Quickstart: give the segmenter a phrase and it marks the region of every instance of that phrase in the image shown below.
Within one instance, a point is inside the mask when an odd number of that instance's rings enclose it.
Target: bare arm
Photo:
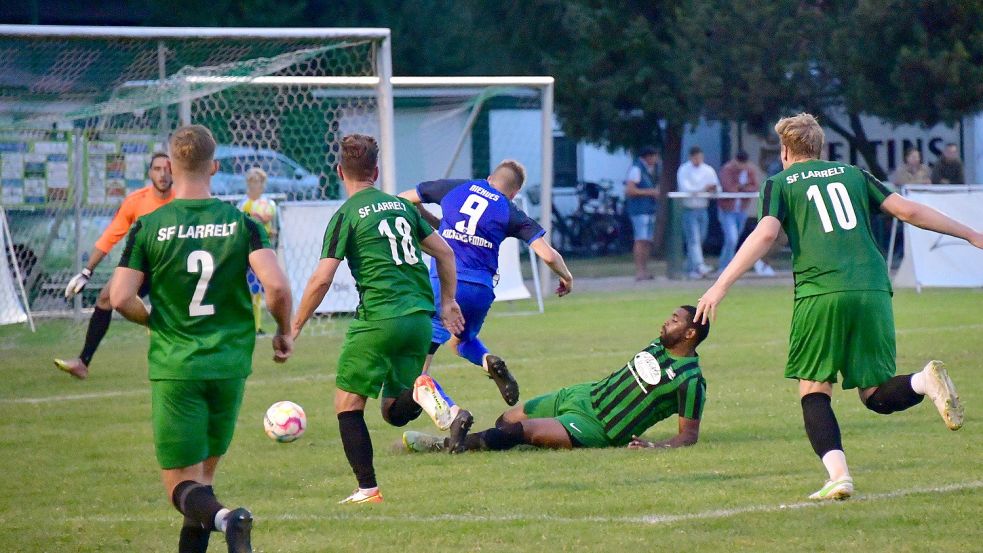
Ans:
[[[948,235],[966,240],[978,248],[983,248],[983,234],[968,226],[959,222],[931,207],[908,199],[896,193],[888,196],[881,205],[882,210],[899,219],[923,229]]]
[[[111,278],[110,289],[110,300],[112,307],[122,314],[125,318],[140,325],[147,326],[149,319],[149,313],[143,303],[138,296],[138,292],[144,280],[145,276],[143,272],[125,267],[118,267]]]
[[[249,256],[249,264],[262,284],[265,291],[267,308],[273,316],[277,323],[277,332],[273,339],[274,361],[283,363],[291,355],[293,348],[290,330],[290,317],[292,309],[292,299],[288,279],[279,266],[275,254],[272,249],[264,248],[253,251]]]
[[[733,283],[767,253],[779,235],[781,224],[777,218],[770,216],[765,216],[760,221],[733,258],[715,282],[699,300],[694,321],[715,320],[717,307],[720,303]]]
[[[636,437],[626,446],[631,449],[666,448],[674,448],[690,446],[698,442],[700,419],[691,419],[683,417],[679,417],[678,428],[678,434],[670,439],[654,442],[652,442]]]
[[[90,272],[95,270],[95,269],[107,255],[107,252],[104,252],[98,248],[94,247],[90,253],[89,260],[86,267]]]
[[[562,255],[541,237],[532,242],[530,246],[533,250],[550,268],[560,279],[560,284],[557,290],[557,294],[562,297],[572,291],[572,283],[573,277],[566,265]]]
[[[441,302],[441,317],[446,329],[453,334],[458,334],[464,330],[464,319],[456,299],[456,287],[457,281],[455,259],[453,251],[437,233],[432,233],[420,242],[423,250],[434,258],[437,264],[437,271],[440,282]]]
[[[330,288],[337,270],[342,260],[334,258],[325,258],[320,260],[309,280],[301,299],[291,327],[291,338],[296,339],[302,329],[319,305]]]
[[[637,182],[629,180],[625,181],[625,195],[629,197],[643,197],[647,196],[652,197],[659,197],[659,187],[648,189],[639,188]]]

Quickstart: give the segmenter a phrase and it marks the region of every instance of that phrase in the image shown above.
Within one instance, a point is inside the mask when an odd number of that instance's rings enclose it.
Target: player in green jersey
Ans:
[[[631,448],[672,448],[696,444],[706,396],[706,382],[702,374],[696,348],[709,334],[709,322],[694,323],[696,308],[688,305],[677,308],[661,328],[660,337],[635,355],[621,368],[601,380],[571,386],[532,399],[505,412],[496,422],[495,427],[467,436],[462,447],[467,450],[506,450],[521,444],[557,449],[617,447],[627,445]],[[412,452],[441,451],[449,448],[448,439],[411,431],[403,434],[403,447]],[[665,440],[653,442],[637,438],[657,422],[678,414],[678,435]]]
[[[331,219],[326,228],[320,261],[306,287],[293,322],[292,335],[296,338],[327,292],[342,260],[347,259],[361,300],[346,336],[338,363],[334,404],[346,456],[358,481],[358,489],[340,503],[376,503],[382,501],[374,471],[372,442],[363,416],[367,398],[382,395],[381,407],[383,418],[393,426],[403,426],[418,417],[422,410],[412,397],[412,388],[427,355],[432,335],[431,318],[434,311],[434,297],[421,249],[435,258],[441,286],[441,316],[448,329],[459,333],[463,328],[463,319],[456,299],[456,272],[453,252],[443,239],[425,222],[410,202],[378,190],[374,185],[378,175],[378,146],[374,138],[356,134],[343,137],[338,174],[344,183],[348,198]],[[452,435],[462,440],[472,420],[468,413],[466,420],[452,428]]]
[[[262,227],[231,205],[210,197],[210,179],[219,167],[213,158],[216,143],[207,128],[197,125],[176,129],[169,142],[175,200],[136,221],[130,231],[124,253],[111,281],[110,304],[130,320],[150,327],[151,337],[148,359],[152,396],[152,414],[156,451],[167,495],[185,518],[179,541],[179,553],[205,553],[211,530],[224,532],[230,553],[250,552],[252,516],[244,507],[229,511],[216,499],[212,488],[217,464],[231,442],[247,376],[250,372],[255,339],[250,295],[246,281],[246,267],[251,267],[266,289],[267,304],[280,328],[273,339],[274,361],[284,362],[292,353],[292,339],[288,333],[291,302],[289,286]],[[145,280],[149,281],[152,310],[149,314],[136,294]]]
[[[785,170],[766,180],[762,187],[759,223],[733,260],[698,302],[698,319],[713,319],[721,301],[735,281],[766,253],[782,228],[787,233],[792,251],[795,282],[794,303],[786,377],[798,380],[806,434],[829,474],[828,482],[810,497],[814,499],[845,499],[853,493],[853,484],[843,451],[839,427],[831,407],[832,386],[841,373],[843,389],[859,388],[860,399],[870,410],[884,415],[904,410],[930,397],[950,430],[961,427],[964,413],[955,389],[941,361],[931,361],[918,373],[896,376],[895,333],[891,300],[892,292],[886,264],[873,238],[869,221],[876,208],[917,227],[964,239],[983,249],[983,234],[929,207],[909,200],[891,190],[867,172],[851,165],[819,160],[825,136],[814,116],[802,114],[780,120],[775,128],[781,140],[781,159]]]

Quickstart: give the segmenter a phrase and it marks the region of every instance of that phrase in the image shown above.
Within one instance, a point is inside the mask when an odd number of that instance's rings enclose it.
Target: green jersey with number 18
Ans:
[[[840,291],[874,290],[892,292],[884,258],[877,246],[871,227],[872,214],[893,191],[866,171],[847,164],[818,160],[797,163],[765,181],[760,193],[760,217],[769,216],[776,217],[787,234],[792,252],[796,299]]]
[[[321,258],[347,259],[360,299],[356,314],[357,319],[368,321],[389,319],[417,312],[434,312],[434,299],[427,268],[422,258],[420,243],[434,231],[410,202],[370,187],[353,194],[330,219],[325,232]]]
[[[250,373],[255,337],[251,300],[246,279],[249,254],[258,249],[270,247],[268,236],[261,226],[233,206],[213,198],[209,199],[177,199],[136,221],[130,231],[120,266],[143,272],[150,283],[150,298],[152,309],[149,322],[151,337],[148,359],[150,380],[209,380],[247,377]]]

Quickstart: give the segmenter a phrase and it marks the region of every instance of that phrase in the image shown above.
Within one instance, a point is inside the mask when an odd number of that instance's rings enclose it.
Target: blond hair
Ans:
[[[351,134],[343,137],[341,144],[341,154],[340,165],[346,178],[361,181],[372,180],[378,161],[379,148],[375,139],[370,136],[358,134]]]
[[[526,169],[519,161],[512,159],[505,159],[498,164],[491,175],[498,175],[503,179],[503,183],[514,191],[520,190],[526,179]],[[510,174],[506,174],[501,170],[507,169]]]
[[[267,173],[261,167],[252,167],[245,173],[245,178],[247,185],[257,184],[263,186],[266,184],[268,177]]]
[[[210,171],[216,147],[216,143],[210,131],[202,125],[189,125],[178,128],[171,136],[169,143],[172,164],[176,165],[188,172],[195,173],[206,173]]]
[[[780,119],[774,128],[779,137],[781,142],[788,150],[790,156],[794,158],[805,157],[812,159],[819,159],[825,139],[824,131],[814,116],[807,113],[801,113],[797,115]]]

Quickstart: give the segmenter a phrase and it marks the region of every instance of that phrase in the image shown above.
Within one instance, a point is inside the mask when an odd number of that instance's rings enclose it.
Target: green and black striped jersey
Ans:
[[[609,439],[616,445],[626,445],[633,436],[639,436],[656,423],[675,414],[692,419],[700,419],[706,399],[706,383],[699,365],[699,357],[673,357],[662,345],[660,340],[656,340],[633,357],[626,365],[609,376],[592,384],[590,395],[594,415],[602,424]]]

